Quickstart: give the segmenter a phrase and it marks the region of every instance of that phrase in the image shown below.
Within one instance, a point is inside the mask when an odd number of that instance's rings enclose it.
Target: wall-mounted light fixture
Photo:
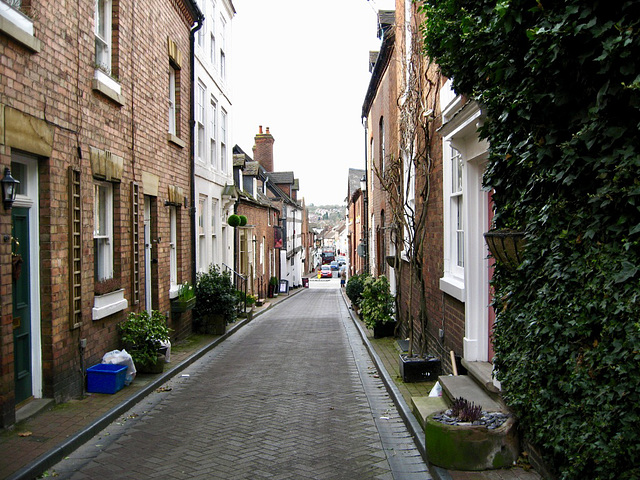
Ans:
[[[14,178],[12,176],[9,168],[5,166],[4,175],[1,181],[2,187],[2,193],[4,206],[5,210],[11,209],[16,197],[17,190],[17,186],[20,182]]]

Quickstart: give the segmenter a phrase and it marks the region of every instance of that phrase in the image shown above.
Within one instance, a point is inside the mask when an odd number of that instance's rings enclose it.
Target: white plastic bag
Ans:
[[[108,364],[123,365],[127,366],[127,373],[125,379],[125,385],[128,385],[132,382],[136,375],[136,369],[133,360],[131,356],[127,351],[123,349],[124,350],[115,350],[108,352],[103,356],[102,361],[103,364]]]
[[[438,397],[442,396],[442,388],[439,382],[436,382],[434,386],[430,392],[428,396],[431,397]]]

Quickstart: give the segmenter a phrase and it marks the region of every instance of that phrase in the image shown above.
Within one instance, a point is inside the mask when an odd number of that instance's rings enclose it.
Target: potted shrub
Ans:
[[[142,373],[159,373],[163,371],[165,360],[164,355],[160,354],[161,343],[170,340],[170,331],[166,323],[166,317],[157,311],[148,312],[145,310],[138,313],[130,312],[126,320],[118,324],[118,329],[123,347],[130,353],[138,371]]]
[[[277,293],[278,279],[277,277],[273,276],[269,278],[268,289],[268,297],[271,298],[275,297]]]
[[[236,291],[232,283],[230,273],[226,271],[222,272],[218,266],[212,264],[208,271],[198,274],[195,290],[196,303],[194,309],[195,322],[196,330],[202,333],[217,335],[225,334],[226,324],[236,319],[236,308],[237,302]]]
[[[194,287],[188,282],[184,282],[179,288],[177,297],[171,301],[171,311],[181,313],[189,310],[194,307],[196,302],[195,291]]]
[[[361,313],[362,319],[366,326],[374,331],[374,338],[380,338],[393,335],[396,323],[394,319],[394,298],[390,291],[390,286],[387,277],[383,275],[376,278],[368,276],[364,279],[362,292],[360,302]]]
[[[348,281],[345,288],[345,292],[349,299],[350,299],[355,310],[358,311],[360,307],[360,302],[362,298],[362,294],[364,287],[364,280],[370,276],[364,273],[351,276]]]

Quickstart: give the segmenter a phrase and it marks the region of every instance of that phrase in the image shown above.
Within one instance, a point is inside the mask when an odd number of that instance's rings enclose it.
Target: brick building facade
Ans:
[[[28,8],[3,8],[0,35],[0,55],[3,73],[0,77],[0,161],[20,182],[17,199],[11,210],[4,209],[0,219],[4,235],[0,244],[1,303],[0,350],[0,427],[14,423],[16,409],[31,398],[46,397],[60,401],[83,394],[85,368],[100,361],[104,353],[119,346],[116,326],[131,311],[153,309],[169,315],[171,295],[176,295],[179,283],[193,279],[190,246],[191,220],[186,207],[191,205],[191,102],[191,28],[201,20],[201,13],[191,0],[145,0],[135,5],[117,0],[105,1],[81,0],[72,4],[53,2],[28,2]],[[190,314],[168,318],[175,337],[190,330]],[[108,297],[97,291],[109,278],[120,289]],[[19,273],[11,258],[22,264]]]

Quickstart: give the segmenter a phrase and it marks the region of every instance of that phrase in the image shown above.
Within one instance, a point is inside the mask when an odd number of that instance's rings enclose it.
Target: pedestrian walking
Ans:
[[[344,288],[346,283],[346,269],[343,269],[341,273],[341,278],[340,283],[342,288]]]

